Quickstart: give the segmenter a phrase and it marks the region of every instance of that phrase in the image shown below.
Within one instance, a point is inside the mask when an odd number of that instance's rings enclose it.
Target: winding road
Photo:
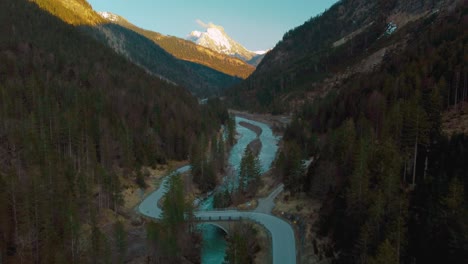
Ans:
[[[253,211],[224,210],[208,211],[196,211],[195,216],[200,219],[220,218],[225,219],[231,218],[232,219],[249,219],[262,225],[270,232],[272,241],[272,248],[273,264],[296,264],[296,252],[294,231],[289,223],[273,215],[269,214],[274,205],[274,200],[279,193],[283,190],[283,185],[279,185],[268,197],[259,200],[259,206]],[[138,211],[145,216],[156,219],[161,219],[162,215],[162,211],[158,204],[159,200],[167,193],[166,184],[170,177],[176,174],[186,172],[190,170],[190,166],[185,166],[178,169],[165,177],[159,188],[144,199],[138,207]],[[273,158],[268,155],[270,153],[265,153],[266,159],[268,164],[264,168],[269,167]],[[250,122],[263,125],[265,124],[248,120]],[[262,161],[262,153],[260,153],[260,158]],[[268,146],[266,143],[263,149]]]
[[[215,219],[221,217],[222,219],[226,219],[230,217],[233,219],[237,218],[248,219],[252,220],[262,225],[270,232],[272,240],[272,246],[273,264],[296,264],[295,243],[294,231],[291,226],[285,221],[275,216],[263,213],[253,212],[245,212],[234,210],[224,210],[222,211],[200,211],[195,213],[195,216],[202,219],[208,219],[210,217]]]
[[[217,210],[215,211],[199,211],[195,212],[195,216],[200,219],[219,218],[226,219],[230,218],[234,219],[238,218],[249,219],[254,221],[262,225],[270,232],[272,240],[272,246],[273,264],[296,264],[296,253],[294,231],[289,223],[279,218],[269,214],[259,212],[251,211],[225,210]],[[145,199],[138,207],[139,212],[145,216],[161,220],[162,212],[158,205],[159,200],[163,197],[166,192],[165,183],[173,174],[165,177],[163,182],[159,188]],[[177,170],[177,172],[182,173],[187,171],[191,168],[189,166],[185,166]],[[278,194],[277,190],[272,192]]]
[[[188,165],[177,169],[165,177],[161,183],[158,189],[153,192],[149,195],[142,201],[138,207],[139,213],[149,217],[157,219],[161,219],[162,215],[162,211],[158,204],[161,199],[167,192],[166,185],[169,179],[173,176],[177,174],[181,174],[187,172],[192,168]]]
[[[277,196],[284,190],[284,184],[280,184],[277,188],[270,193],[266,198],[260,198],[258,201],[258,205],[256,209],[254,210],[255,212],[271,214],[275,204],[274,201]]]

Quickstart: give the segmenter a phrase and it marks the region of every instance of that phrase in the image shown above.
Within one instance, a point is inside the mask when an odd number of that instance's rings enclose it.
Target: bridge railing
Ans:
[[[218,212],[231,211],[239,211],[239,209],[235,207],[230,207],[226,208],[212,208],[208,210],[197,210],[197,212],[209,212],[214,211]]]
[[[226,216],[205,216],[203,217],[199,216],[194,218],[195,221],[203,222],[204,221],[241,221],[247,219],[244,217],[240,216],[236,217]]]

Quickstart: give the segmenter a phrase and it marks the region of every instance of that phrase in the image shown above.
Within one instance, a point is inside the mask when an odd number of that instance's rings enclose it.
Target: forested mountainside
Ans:
[[[186,90],[150,75],[86,34],[40,8],[33,2],[25,0],[0,0],[0,249],[1,263],[110,263],[113,252],[118,252],[116,244],[98,225],[101,213],[106,210],[117,211],[122,202],[120,178],[127,177],[134,178],[133,173],[143,166],[149,166],[165,162],[169,159],[186,160],[193,142],[202,134],[209,135],[220,127],[222,120],[214,118],[216,111],[210,105],[200,106],[195,98]],[[70,13],[69,19],[76,19],[77,13]]]
[[[134,31],[113,23],[99,25],[94,27],[87,27],[82,29],[92,35],[98,40],[110,46],[118,53],[124,56],[137,65],[141,67],[150,73],[160,77],[160,78],[184,87],[191,92],[200,97],[208,97],[222,94],[224,90],[240,82],[240,78],[228,75],[198,63],[188,61],[180,60],[176,58],[151,40],[140,34]]]
[[[166,36],[159,33],[137,27],[118,15],[111,14],[106,12],[112,19],[110,21],[117,24],[134,31],[144,36],[153,41],[169,53],[179,59],[203,65],[224,73],[228,75],[245,79],[254,71],[254,67],[241,60],[212,50],[196,44],[190,41],[171,36]]]
[[[379,65],[384,55],[401,50],[413,37],[405,28],[422,18],[426,17],[460,1],[432,0],[390,0],[375,1],[359,0],[341,0],[321,15],[310,19],[302,25],[286,33],[281,41],[266,56],[256,70],[249,78],[234,89],[227,91],[232,103],[237,107],[266,111],[272,110],[278,112],[288,111],[290,107],[296,108],[306,101],[323,95],[333,88],[338,88],[342,80],[355,73],[372,71]]]
[[[322,202],[318,223],[310,231],[317,234],[313,244],[330,239],[325,252],[318,252],[322,257],[333,258],[339,263],[463,263],[468,259],[468,143],[467,134],[447,134],[443,132],[441,114],[446,109],[457,109],[468,100],[468,30],[468,6],[466,1],[457,1],[454,5],[408,25],[405,36],[411,36],[402,50],[387,54],[374,72],[357,73],[342,82],[339,89],[313,101],[309,101],[297,111],[290,126],[285,133],[285,146],[277,161],[276,171],[292,194],[304,193]],[[304,174],[303,159],[313,160]]]
[[[264,57],[265,57],[266,53],[264,54],[263,54],[255,56],[251,59],[247,61],[247,63],[256,67],[260,64]]]
[[[213,69],[197,61],[193,62],[180,59],[175,57],[166,51],[156,43],[138,32],[107,20],[103,18],[96,12],[92,8],[86,1],[78,0],[32,0],[44,9],[66,22],[80,27],[80,29],[94,37],[148,72],[168,81],[184,87],[193,93],[201,97],[217,95],[221,94],[223,90],[239,82],[241,78],[223,73],[216,69]]]

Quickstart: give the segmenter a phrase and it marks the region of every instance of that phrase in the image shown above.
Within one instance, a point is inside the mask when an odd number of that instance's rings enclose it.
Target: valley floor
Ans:
[[[292,115],[277,115],[265,114],[251,113],[242,111],[232,110],[232,109],[228,111],[232,114],[252,120],[257,121],[268,124],[276,135],[280,135],[291,121]]]
[[[314,226],[319,219],[319,211],[323,203],[304,194],[294,195],[287,191],[283,191],[276,199],[272,214],[282,218],[290,223],[294,228],[296,235],[296,239],[298,262],[302,264],[325,263],[330,260],[329,251],[330,242],[326,239],[318,239]],[[266,123],[272,127],[274,133],[278,136],[282,136],[283,130],[291,121],[291,116],[285,115],[280,115],[276,116],[268,114],[259,114],[230,110],[230,113],[253,120]],[[252,200],[237,207],[242,210],[255,208],[258,204],[258,199],[265,197],[275,189],[282,182],[274,175],[273,170],[268,170],[262,177],[262,184]],[[282,148],[282,144],[280,140],[280,151]]]

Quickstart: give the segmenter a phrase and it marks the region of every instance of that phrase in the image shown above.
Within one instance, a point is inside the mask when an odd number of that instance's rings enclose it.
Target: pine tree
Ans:
[[[127,246],[127,240],[126,236],[127,236],[123,223],[119,221],[117,221],[114,225],[114,233],[115,249],[117,253],[117,257],[118,263],[124,263],[126,254]]]
[[[429,143],[429,126],[428,117],[426,111],[419,105],[420,99],[419,93],[417,93],[411,100],[409,103],[405,104],[404,120],[403,125],[402,139],[402,143],[405,153],[410,157],[412,156],[413,161],[412,166],[412,186],[414,187],[416,183],[416,176],[417,160],[419,152],[419,146],[427,146]]]
[[[385,240],[378,248],[376,256],[370,259],[369,263],[372,264],[390,264],[399,263],[399,259],[398,261],[396,254],[396,251],[392,245],[388,240]]]
[[[358,149],[356,151],[354,163],[354,169],[351,175],[350,180],[350,184],[347,193],[347,207],[350,213],[355,214],[361,214],[366,206],[368,202],[369,182],[369,171],[368,167],[369,159],[369,142],[365,139],[361,139],[358,145]]]
[[[227,143],[231,146],[235,145],[234,144],[236,132],[236,125],[235,118],[232,116],[230,116],[227,122],[226,128],[227,130]]]
[[[169,180],[166,187],[168,190],[165,196],[162,208],[163,209],[162,224],[165,230],[164,234],[164,238],[167,242],[165,247],[167,255],[171,257],[177,257],[184,249],[184,242],[188,241],[188,236],[191,231],[190,224],[186,219],[193,219],[193,208],[190,201],[185,200],[183,183],[180,175],[174,175]]]
[[[253,193],[257,190],[260,180],[260,163],[258,157],[255,156],[250,149],[251,148],[246,148],[246,149],[242,158],[240,166],[239,179],[239,187],[240,191],[245,192],[249,191]]]
[[[355,147],[356,136],[355,125],[353,119],[347,119],[343,124],[336,132],[336,142],[334,151],[338,157],[338,161],[342,166],[345,171],[351,169],[353,152]]]
[[[296,143],[292,143],[284,147],[286,148],[285,153],[287,153],[285,156],[284,170],[283,173],[283,181],[285,185],[285,188],[289,189],[293,193],[298,193],[303,191],[305,175],[304,174],[304,169],[305,171],[304,165],[302,159],[301,151],[299,147]]]
[[[248,224],[241,223],[233,226],[232,231],[228,238],[228,245],[225,257],[224,264],[236,264],[253,263],[253,256],[259,248],[257,243],[257,239],[256,237],[258,232],[252,225]]]
[[[464,199],[465,193],[464,187],[458,178],[454,177],[449,184],[447,194],[442,199],[443,218],[446,224],[444,230],[446,232],[449,261],[456,261],[467,257],[466,248],[466,244],[468,240],[468,225],[466,221],[468,214],[468,210],[465,203],[466,199]]]
[[[218,144],[217,152],[216,156],[217,160],[218,168],[221,172],[224,172],[225,162],[225,146],[226,142],[221,138]]]

